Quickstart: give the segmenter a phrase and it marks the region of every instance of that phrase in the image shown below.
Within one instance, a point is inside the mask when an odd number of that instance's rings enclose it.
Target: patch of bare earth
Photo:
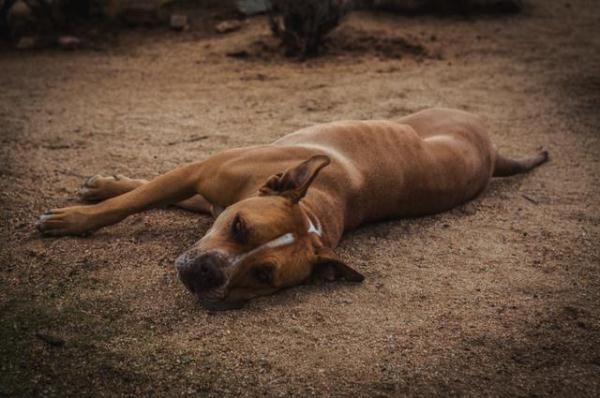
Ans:
[[[268,35],[266,25],[257,18],[226,37],[127,32],[116,49],[99,52],[3,52],[0,58],[0,395],[7,396],[241,396],[430,396],[598,396],[600,392],[600,143],[599,126],[600,92],[600,11],[593,0],[535,1],[526,15],[472,20],[398,17],[360,13],[352,16],[341,29],[403,37],[423,49],[426,56],[389,57],[377,52],[340,51],[298,64],[278,56],[271,62],[225,56]],[[337,251],[367,277],[363,285],[333,284],[303,286],[257,300],[238,312],[210,313],[198,307],[176,278],[173,260],[208,229],[210,219],[176,210],[158,210],[135,215],[88,238],[43,239],[32,225],[43,210],[72,203],[83,177],[99,173],[119,173],[146,178],[229,147],[269,142],[302,126],[339,119],[393,118],[431,106],[457,107],[485,115],[498,146],[507,154],[520,157],[546,146],[552,161],[528,175],[496,181],[478,199],[459,209],[435,216],[370,225],[348,235]]]

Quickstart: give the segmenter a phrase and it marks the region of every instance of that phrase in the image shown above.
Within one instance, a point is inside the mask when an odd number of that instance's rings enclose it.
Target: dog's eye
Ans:
[[[256,280],[263,284],[270,284],[272,283],[273,275],[273,269],[271,266],[267,265],[258,265],[260,266],[255,266],[252,270],[253,275]]]
[[[232,235],[235,241],[239,243],[245,243],[247,236],[247,227],[242,217],[238,213],[235,217],[232,223],[231,230]]]

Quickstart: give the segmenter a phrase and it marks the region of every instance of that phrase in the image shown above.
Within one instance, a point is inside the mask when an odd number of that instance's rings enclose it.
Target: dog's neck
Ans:
[[[310,234],[314,234],[321,238],[322,235],[322,228],[318,219],[317,220],[316,218],[314,223],[311,218],[307,215],[307,219],[308,227],[307,232]],[[315,221],[317,225],[316,227],[315,225]]]
[[[343,212],[331,197],[322,191],[317,190],[313,190],[299,203],[306,217],[307,221],[307,231],[319,239],[323,245],[331,248],[335,248],[341,239],[344,229],[344,217]]]

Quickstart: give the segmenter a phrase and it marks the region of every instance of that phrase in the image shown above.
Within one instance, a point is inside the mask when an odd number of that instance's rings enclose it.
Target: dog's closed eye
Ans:
[[[255,279],[259,282],[263,284],[271,284],[273,279],[273,267],[267,264],[261,264],[252,268],[252,274]]]
[[[248,229],[246,223],[242,217],[238,213],[234,219],[231,226],[231,233],[233,238],[237,243],[242,244],[247,241],[248,233]]]

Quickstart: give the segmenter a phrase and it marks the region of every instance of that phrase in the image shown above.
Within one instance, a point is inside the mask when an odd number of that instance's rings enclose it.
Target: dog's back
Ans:
[[[303,129],[277,140],[274,145],[305,147],[332,157],[332,165],[323,171],[315,185],[336,186],[347,199],[348,213],[352,225],[391,217],[412,216],[434,213],[448,209],[473,197],[485,188],[492,174],[494,158],[494,149],[479,118],[466,112],[433,108],[396,121],[380,120],[358,121],[341,121],[318,125]],[[342,178],[347,184],[334,184]],[[373,201],[375,195],[379,200]]]

